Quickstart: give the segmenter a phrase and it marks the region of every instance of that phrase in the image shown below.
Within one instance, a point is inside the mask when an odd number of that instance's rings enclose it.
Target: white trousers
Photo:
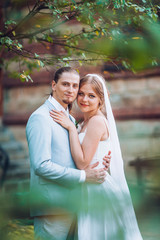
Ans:
[[[35,217],[34,220],[34,225],[35,239],[38,240],[66,240],[72,223],[74,217],[73,216],[73,215],[55,215],[51,216],[47,216]]]

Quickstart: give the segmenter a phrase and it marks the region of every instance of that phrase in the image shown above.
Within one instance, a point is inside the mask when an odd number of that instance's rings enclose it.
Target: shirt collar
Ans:
[[[54,106],[58,111],[62,111],[65,112],[69,117],[69,111],[68,106],[66,110],[54,97],[50,95],[48,99],[49,102],[53,105],[54,105]]]

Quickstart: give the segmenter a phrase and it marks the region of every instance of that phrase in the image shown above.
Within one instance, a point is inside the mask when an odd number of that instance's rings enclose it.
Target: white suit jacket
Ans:
[[[65,208],[71,207],[74,202],[76,201],[73,197],[72,193],[75,191],[73,190],[82,184],[79,184],[80,176],[80,170],[77,170],[71,155],[70,149],[69,136],[68,131],[61,126],[52,119],[49,114],[50,110],[55,108],[47,99],[46,102],[41,106],[34,112],[33,112],[28,121],[26,128],[26,134],[28,143],[30,158],[30,168],[31,210],[31,216],[52,215],[57,214],[61,214]]]

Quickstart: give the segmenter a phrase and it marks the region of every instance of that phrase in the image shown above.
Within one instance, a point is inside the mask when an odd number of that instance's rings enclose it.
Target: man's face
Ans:
[[[79,83],[80,79],[79,75],[73,72],[64,72],[60,77],[57,83],[56,84],[53,80],[52,85],[53,97],[65,108],[67,108],[68,104],[72,103],[75,99],[76,99],[79,87]]]

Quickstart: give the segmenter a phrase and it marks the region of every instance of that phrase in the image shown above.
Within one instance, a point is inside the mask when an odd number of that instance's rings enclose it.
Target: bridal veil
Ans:
[[[127,223],[127,227],[131,235],[133,234],[137,238],[134,240],[142,240],[142,239],[138,226],[136,218],[134,211],[130,194],[128,186],[126,180],[124,172],[124,166],[121,151],[120,145],[118,137],[116,125],[111,106],[107,90],[105,84],[105,82],[102,77],[97,74],[87,74],[87,76],[91,76],[97,78],[97,79],[102,85],[104,94],[105,110],[106,111],[109,128],[110,137],[111,139],[112,150],[111,157],[112,155],[110,166],[110,174],[114,180],[115,180],[121,191],[123,200],[125,205],[125,219]]]

